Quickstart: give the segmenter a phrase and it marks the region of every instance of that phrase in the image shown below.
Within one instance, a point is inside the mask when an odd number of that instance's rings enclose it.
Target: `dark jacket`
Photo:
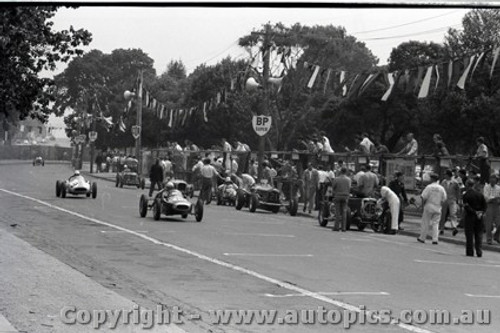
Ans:
[[[487,209],[487,204],[484,196],[479,192],[472,189],[468,189],[465,193],[463,197],[463,201],[464,207],[466,214],[466,221],[468,217],[471,220],[476,220],[477,218],[476,212],[483,212]]]
[[[150,179],[152,182],[163,181],[163,169],[161,165],[159,164],[155,164],[151,166],[149,175]]]
[[[403,198],[404,202],[407,202],[408,201],[405,188],[403,183],[396,179],[395,179],[391,181],[388,186],[400,199]]]

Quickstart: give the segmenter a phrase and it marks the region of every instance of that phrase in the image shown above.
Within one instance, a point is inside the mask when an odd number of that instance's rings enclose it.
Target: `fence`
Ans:
[[[31,160],[37,156],[41,156],[47,160],[65,160],[69,161],[72,156],[72,148],[60,147],[53,146],[31,145],[4,145],[0,147],[0,159],[5,160],[13,159],[24,160]]]

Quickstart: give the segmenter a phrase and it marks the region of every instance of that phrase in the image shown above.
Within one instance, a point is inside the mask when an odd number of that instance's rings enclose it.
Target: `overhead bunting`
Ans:
[[[467,78],[469,72],[474,61],[475,57],[475,55],[471,56],[469,61],[464,71],[457,84],[458,87],[463,90],[465,89],[465,82]]]
[[[432,74],[434,67],[435,66],[429,66],[427,69],[426,73],[419,91],[418,98],[425,98],[427,97],[429,92],[432,75]]]

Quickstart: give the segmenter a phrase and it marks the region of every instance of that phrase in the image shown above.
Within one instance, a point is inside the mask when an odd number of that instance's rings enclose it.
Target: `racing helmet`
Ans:
[[[232,182],[230,177],[226,177],[225,180],[226,183],[231,183]]]
[[[79,176],[80,175],[80,171],[79,170],[75,170],[74,174],[75,176]]]
[[[167,182],[165,186],[165,189],[168,190],[173,190],[175,188],[173,183],[171,182]]]

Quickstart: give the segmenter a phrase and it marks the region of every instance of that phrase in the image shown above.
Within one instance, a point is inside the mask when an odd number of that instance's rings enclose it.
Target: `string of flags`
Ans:
[[[366,71],[360,73],[337,70],[305,61],[303,63],[303,68],[309,71],[309,78],[305,86],[311,90],[321,90],[325,93],[332,92],[339,96],[348,98],[361,96],[375,81],[382,80],[386,88],[381,98],[382,101],[387,101],[393,92],[395,87],[401,88],[407,94],[416,94],[419,99],[428,97],[430,93],[437,91],[441,87],[449,89],[455,86],[464,91],[477,71],[485,62],[486,55],[491,51],[493,56],[489,75],[490,81],[497,66],[500,50],[500,46],[492,49],[461,58],[457,58],[416,68],[400,70],[390,72],[386,70]]]

